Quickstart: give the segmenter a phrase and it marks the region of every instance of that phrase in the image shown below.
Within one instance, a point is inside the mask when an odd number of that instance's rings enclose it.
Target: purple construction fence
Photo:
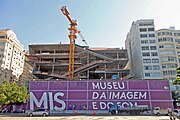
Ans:
[[[168,81],[156,80],[124,80],[126,81],[118,80],[102,80],[104,81],[96,80],[89,80],[87,81],[39,81],[31,82],[29,88],[30,96],[30,100],[28,100],[27,107],[28,110],[32,110],[38,108],[47,108],[50,110],[103,110],[107,110],[112,104],[117,103],[123,107],[137,105],[148,105],[150,109],[157,106],[165,109],[169,107],[173,107],[172,100],[169,83]]]

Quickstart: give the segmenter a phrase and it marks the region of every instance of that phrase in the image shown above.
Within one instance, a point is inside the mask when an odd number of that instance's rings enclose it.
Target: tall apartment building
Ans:
[[[4,29],[6,30],[0,30],[0,64],[1,72],[0,76],[2,81],[2,79],[13,80],[19,80],[20,75],[23,73],[24,59],[24,51],[25,51],[22,44],[21,44],[16,35],[13,31],[9,29]]]
[[[138,20],[133,22],[129,32],[127,36],[125,44],[126,44],[126,48],[128,52],[128,56],[130,59],[130,65],[135,79],[163,79],[163,76],[161,71],[161,67],[159,59],[158,49],[157,44],[154,23],[155,22],[151,19],[147,19],[149,20]]]
[[[157,33],[157,39],[159,51],[159,55],[160,61],[162,67],[162,71],[164,78],[164,79],[171,80],[169,81],[176,79],[176,69],[179,65],[180,57],[180,30],[175,30],[175,28],[174,27],[170,27],[170,29],[161,29],[156,31]]]
[[[76,44],[75,46],[74,69],[74,77],[76,80],[79,79],[111,79],[113,75],[118,76],[123,79],[129,77],[129,69],[125,69],[125,67],[128,61],[127,51],[126,49],[112,48],[89,48],[82,46]],[[33,65],[33,74],[37,76],[37,78],[42,79],[68,79],[69,49],[69,44],[35,44],[33,45],[29,45],[29,52],[31,60],[30,60]]]

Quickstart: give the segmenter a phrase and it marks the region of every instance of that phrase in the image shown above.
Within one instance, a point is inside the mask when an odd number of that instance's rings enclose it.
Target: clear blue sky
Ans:
[[[0,0],[0,29],[12,29],[17,35],[19,40],[24,46],[27,50],[29,44],[40,43],[69,43],[69,37],[68,39],[69,30],[68,32],[69,23],[65,16],[60,12],[60,8],[64,5],[67,6],[73,19],[77,20],[79,24],[78,26],[87,42],[90,47],[124,47],[126,35],[129,31],[131,25],[133,21],[141,19],[154,19],[155,23],[156,29],[165,28],[169,28],[170,26],[174,26],[178,29],[180,29],[180,18],[179,11],[180,0]],[[76,41],[77,44],[84,45],[81,41],[80,36]]]

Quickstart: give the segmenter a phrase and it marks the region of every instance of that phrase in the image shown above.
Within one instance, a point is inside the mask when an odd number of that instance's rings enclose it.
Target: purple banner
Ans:
[[[86,81],[47,81],[35,82],[31,82],[29,88],[30,95],[30,99],[28,102],[28,110],[32,110],[38,107],[45,108],[52,110],[73,110],[71,109],[80,110],[107,110],[112,104],[116,103],[123,107],[137,105],[148,105],[150,109],[157,106],[163,108],[173,107],[171,94],[169,85],[169,81],[153,80],[148,81],[142,80],[128,80],[124,81],[120,80],[108,80],[104,81],[94,80],[90,80]]]

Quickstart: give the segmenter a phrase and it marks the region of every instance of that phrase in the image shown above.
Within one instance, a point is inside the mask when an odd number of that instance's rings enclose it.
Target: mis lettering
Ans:
[[[40,100],[37,100],[37,99],[33,92],[30,92],[30,110],[34,110],[34,102],[37,107],[42,107],[43,104],[44,108],[48,108],[48,95],[49,97],[49,102],[50,110],[64,110],[66,105],[64,101],[59,99],[58,97],[60,96],[63,97],[64,95],[64,93],[60,92],[55,93],[53,97],[53,95],[52,92],[44,92],[42,95]],[[62,105],[61,106],[61,107],[54,106],[53,100],[54,101]]]

